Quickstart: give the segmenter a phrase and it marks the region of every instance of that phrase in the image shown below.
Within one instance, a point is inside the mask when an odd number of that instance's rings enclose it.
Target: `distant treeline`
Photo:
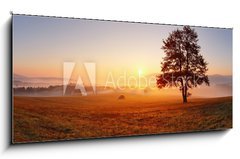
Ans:
[[[62,96],[63,94],[63,86],[61,85],[55,85],[57,86],[41,87],[21,87],[13,88],[13,91],[14,95],[18,95],[35,96]],[[66,90],[65,95],[71,95],[79,93],[81,93],[80,90],[75,89],[75,86],[71,85],[69,85]]]
[[[56,86],[42,87],[19,87],[13,88],[13,95],[26,96],[63,96],[63,85],[54,85]],[[75,89],[75,85],[68,85],[66,89],[66,91],[64,95],[82,95],[80,90],[79,89]],[[93,92],[93,88],[90,86],[86,86],[85,88],[87,92],[91,93]],[[98,86],[97,89],[99,90],[103,90],[106,89],[102,86]],[[110,88],[105,88],[108,89],[112,89]]]

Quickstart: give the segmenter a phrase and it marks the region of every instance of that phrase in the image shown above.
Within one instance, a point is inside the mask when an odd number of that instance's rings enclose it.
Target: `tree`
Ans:
[[[166,87],[178,87],[182,94],[183,103],[187,103],[187,98],[192,94],[188,91],[190,87],[191,88],[196,87],[204,83],[209,86],[210,84],[208,77],[206,73],[208,70],[207,66],[208,64],[200,53],[200,47],[198,44],[198,36],[194,29],[192,29],[188,26],[184,26],[182,30],[178,29],[170,33],[167,39],[163,40],[163,44],[162,48],[166,56],[163,58],[163,62],[161,62],[161,74],[157,75],[156,84],[159,89]]]

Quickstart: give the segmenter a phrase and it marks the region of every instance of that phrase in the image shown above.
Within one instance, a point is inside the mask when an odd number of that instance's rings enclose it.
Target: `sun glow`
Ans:
[[[138,70],[138,74],[140,77],[143,73],[142,69],[139,68]]]

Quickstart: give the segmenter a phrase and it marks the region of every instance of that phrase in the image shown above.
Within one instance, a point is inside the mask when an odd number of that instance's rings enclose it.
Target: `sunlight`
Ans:
[[[138,70],[138,74],[140,77],[143,73],[142,69],[139,68]]]

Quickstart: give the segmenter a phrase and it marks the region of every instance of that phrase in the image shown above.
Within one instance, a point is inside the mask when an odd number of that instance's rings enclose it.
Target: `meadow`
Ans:
[[[183,104],[181,97],[170,96],[146,95],[123,93],[112,93],[108,94],[103,94],[88,96],[73,96],[51,97],[39,97],[13,96],[13,143],[50,141],[59,140],[96,138],[152,134],[171,133],[195,131],[218,130],[232,128],[232,97],[204,98],[189,98],[188,104]],[[125,97],[119,99],[121,95]]]

